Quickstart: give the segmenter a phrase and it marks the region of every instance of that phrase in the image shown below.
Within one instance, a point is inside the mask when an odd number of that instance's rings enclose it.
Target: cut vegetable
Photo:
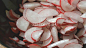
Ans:
[[[38,45],[36,44],[30,44],[29,47],[32,48],[42,48]]]
[[[16,23],[16,26],[22,31],[26,31],[28,29],[29,23],[28,21],[27,21],[22,17],[18,19]]]

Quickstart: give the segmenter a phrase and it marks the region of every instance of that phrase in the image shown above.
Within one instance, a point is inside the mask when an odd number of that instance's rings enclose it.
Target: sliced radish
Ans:
[[[51,37],[51,33],[49,29],[45,28],[44,32],[40,40],[40,41],[44,41],[49,39]]]
[[[49,8],[47,8],[45,9],[38,14],[43,15],[45,16],[43,17],[49,17],[58,15],[58,13],[55,9]]]
[[[11,17],[12,18],[17,19],[21,16],[17,14],[12,10],[10,10],[9,13]]]
[[[58,32],[56,27],[54,27],[56,26],[52,27],[51,32],[53,38],[53,42],[57,42],[59,40],[58,37]]]
[[[82,13],[80,11],[76,10],[75,11],[71,11],[80,15],[82,15]]]
[[[69,4],[69,3],[64,0],[60,0],[60,4],[63,10],[66,11],[70,11],[74,10],[74,7]],[[70,10],[70,8],[71,8],[71,9]]]
[[[41,48],[39,45],[35,44],[31,44],[27,47],[32,48]]]
[[[60,47],[64,47],[69,40],[70,39],[65,39],[67,40],[62,40],[54,43],[48,46],[47,47],[47,48],[51,48],[56,46]]]
[[[19,8],[19,9],[19,10],[22,14],[24,10],[25,9]]]
[[[54,1],[50,0],[46,0],[46,1],[51,3],[55,5],[56,6],[60,6],[59,0],[52,0]]]
[[[43,12],[44,8],[39,8],[37,9],[36,9],[33,11],[39,14],[42,10]]]
[[[74,19],[70,18],[69,19],[74,23],[78,23],[78,21]]]
[[[77,5],[78,9],[83,13],[85,13],[86,11],[86,6],[85,8],[86,4],[86,1],[80,1]]]
[[[70,43],[66,45],[65,44],[64,48],[82,48],[82,45],[75,43]]]
[[[33,32],[33,31],[40,30],[42,29],[37,27],[33,27],[29,29],[25,32],[25,39],[30,42],[33,43],[34,43],[34,40],[32,40],[31,35]]]
[[[49,22],[45,20],[45,21],[41,23],[38,23],[34,24],[33,22],[32,26],[39,27],[44,27],[50,24]]]
[[[43,32],[43,30],[35,30],[37,31],[33,31],[33,34],[32,32],[31,37],[35,42],[39,40],[41,35]]]
[[[18,34],[19,32],[18,28],[14,27],[11,28],[11,29],[14,33]]]
[[[19,42],[19,39],[16,37],[12,38],[10,37],[8,38],[16,42]]]
[[[83,38],[80,38],[85,45],[86,43],[86,37],[81,37]]]
[[[69,43],[77,43],[78,44],[79,43],[77,39],[73,39],[68,42]]]
[[[42,46],[45,47],[51,44],[53,39],[52,36],[47,40],[45,42],[44,40]]]
[[[78,27],[79,29],[84,27],[82,23],[78,23],[77,29]]]
[[[77,5],[77,4],[79,1],[80,0],[71,0],[71,4],[75,9]]]
[[[18,19],[16,23],[16,26],[22,31],[26,31],[28,29],[29,23],[28,21],[27,21],[22,17]]]
[[[33,9],[40,6],[41,4],[37,2],[34,2],[30,3],[26,3],[22,6],[25,8]]]
[[[73,12],[65,12],[64,14],[65,16],[76,20],[82,23],[83,23],[83,19],[79,17],[81,16]]]
[[[19,42],[16,42],[21,45],[25,45],[25,43],[23,41],[19,40]]]
[[[26,16],[29,22],[34,23],[40,23],[42,22],[47,18],[43,16],[45,15],[40,15],[33,11],[29,9],[27,9],[26,14]]]
[[[20,32],[19,36],[22,37],[26,36],[24,34],[26,33]]]
[[[76,30],[76,26],[67,26],[64,28],[64,32],[68,33],[73,31]]]
[[[63,18],[58,18],[56,21],[56,25],[59,26],[59,24],[64,24],[62,23],[66,20]]]
[[[15,27],[16,27],[16,23],[14,22],[9,22],[10,26]]]
[[[41,5],[46,6],[55,6],[53,4],[46,2],[41,2],[40,1]]]
[[[86,17],[86,13],[84,13],[84,14],[80,16],[80,17],[85,19]]]
[[[77,34],[78,37],[80,38],[84,37],[84,35],[86,32],[86,31],[83,27]]]
[[[26,13],[27,9],[24,9],[23,14],[23,18],[27,21],[28,21],[26,17]]]
[[[11,18],[10,13],[9,15],[9,11],[6,10],[6,14],[7,18],[13,21],[14,21],[18,20],[16,19]]]

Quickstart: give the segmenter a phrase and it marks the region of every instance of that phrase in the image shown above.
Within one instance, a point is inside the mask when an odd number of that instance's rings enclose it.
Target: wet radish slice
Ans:
[[[29,47],[32,48],[42,48],[38,45],[36,44],[30,44]]]

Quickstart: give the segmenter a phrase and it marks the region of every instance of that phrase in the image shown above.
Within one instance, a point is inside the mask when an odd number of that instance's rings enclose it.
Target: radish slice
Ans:
[[[84,14],[80,16],[80,17],[85,19],[86,17],[86,13],[84,13]]]
[[[53,42],[57,42],[59,40],[58,37],[58,32],[56,27],[54,27],[56,26],[52,27],[51,32],[53,38]]]
[[[9,13],[11,17],[12,18],[16,19],[20,18],[20,15],[16,14],[13,10],[10,10]]]
[[[50,0],[46,0],[46,1],[51,3],[55,5],[56,6],[60,6],[59,0],[52,0],[54,1]]]
[[[53,39],[52,36],[47,40],[45,42],[44,40],[42,46],[45,47],[51,44]]]
[[[26,36],[24,34],[26,33],[20,32],[19,36],[22,37]]]
[[[37,2],[32,2],[34,3],[26,3],[22,6],[25,8],[33,9],[40,6],[41,4]]]
[[[19,42],[16,42],[21,45],[25,45],[25,43],[24,42],[20,40]]]
[[[64,40],[62,40],[54,43],[48,46],[47,47],[47,48],[51,48],[56,46],[60,47],[64,47],[66,44],[64,43],[66,43],[70,40],[68,39]]]
[[[19,9],[19,10],[22,14],[24,10],[25,9],[19,8]]]
[[[62,23],[66,20],[63,18],[58,18],[56,21],[56,25],[59,26],[59,24],[64,24]]]
[[[72,31],[76,30],[76,26],[67,26],[64,28],[64,32],[68,33]]]
[[[27,21],[22,17],[18,19],[16,23],[16,25],[20,30],[25,31],[28,29],[29,23],[28,21]]]
[[[16,37],[12,38],[10,37],[8,38],[16,42],[19,42],[19,39]]]
[[[40,41],[44,41],[47,40],[51,37],[51,33],[49,29],[48,31],[47,27],[44,31],[44,32],[40,40]]]
[[[35,42],[39,40],[41,35],[43,32],[43,30],[35,30],[37,31],[33,31],[33,34],[32,32],[31,37]]]
[[[86,32],[86,31],[83,27],[77,34],[78,37],[81,38],[85,36],[83,36]]]
[[[10,13],[9,15],[9,11],[6,10],[6,14],[7,18],[13,21],[14,21],[18,20],[16,19],[11,18]]]
[[[29,48],[41,48],[39,45],[35,44],[31,44],[30,43]]]
[[[76,10],[75,11],[71,11],[78,14],[81,16],[82,14],[80,11]]]
[[[35,24],[33,22],[32,26],[39,27],[44,27],[50,24],[49,22],[45,20],[44,22]]]
[[[29,9],[27,9],[26,14],[26,18],[27,18],[29,22],[34,23],[40,23],[42,22],[47,18],[43,16],[45,15],[40,15],[33,11]]]
[[[83,38],[80,38],[85,45],[86,43],[86,37],[81,37]]]
[[[44,8],[39,8],[37,9],[36,9],[33,11],[39,14],[42,10],[43,12]]]
[[[78,27],[79,29],[84,27],[82,23],[78,23],[77,29]]]
[[[86,11],[86,6],[85,8],[86,4],[86,1],[82,1],[78,3],[77,6],[79,10],[83,13],[85,13]]]
[[[77,43],[78,44],[79,43],[77,39],[73,39],[68,42],[69,43]]]
[[[71,0],[71,4],[75,9],[76,7],[76,6],[79,1],[80,0]]]
[[[69,19],[74,23],[78,23],[78,21],[74,19],[70,18]]]
[[[55,6],[53,4],[46,2],[41,2],[40,1],[41,5],[46,6]]]
[[[47,8],[45,9],[38,14],[43,15],[45,16],[43,17],[50,17],[58,15],[58,13],[55,9],[49,8]]]
[[[82,48],[82,45],[75,43],[70,43],[66,45],[65,44],[64,48]]]
[[[30,42],[33,43],[34,43],[34,40],[32,40],[31,35],[33,32],[33,31],[40,30],[42,29],[37,27],[33,27],[29,29],[25,32],[25,39]]]
[[[10,26],[15,27],[16,27],[16,23],[14,22],[9,22]]]
[[[74,7],[72,6],[64,0],[60,0],[60,4],[61,6],[64,11],[70,11],[74,10]],[[70,10],[70,8],[71,8],[71,9]]]
[[[18,34],[19,32],[18,28],[14,27],[11,28],[11,29],[14,33]]]
[[[79,17],[81,16],[73,12],[65,12],[64,14],[65,16],[76,20],[82,23],[83,23],[83,19]]]

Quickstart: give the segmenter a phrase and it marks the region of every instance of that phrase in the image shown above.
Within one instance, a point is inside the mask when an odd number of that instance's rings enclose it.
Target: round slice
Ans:
[[[32,32],[31,37],[35,42],[39,40],[41,35],[43,32],[43,30],[35,30],[37,31],[33,31],[33,34]]]
[[[46,2],[41,2],[40,1],[41,5],[46,6],[55,6],[53,4]]]
[[[30,43],[29,48],[41,48],[39,45],[35,44],[31,44]]]
[[[16,25],[21,31],[26,31],[28,29],[29,23],[30,22],[26,21],[23,17],[21,17],[17,20]]]
[[[35,42],[31,37],[31,33],[32,35],[33,31],[40,30],[42,29],[37,27],[33,27],[29,29],[25,32],[25,39],[29,42],[34,43]]]

